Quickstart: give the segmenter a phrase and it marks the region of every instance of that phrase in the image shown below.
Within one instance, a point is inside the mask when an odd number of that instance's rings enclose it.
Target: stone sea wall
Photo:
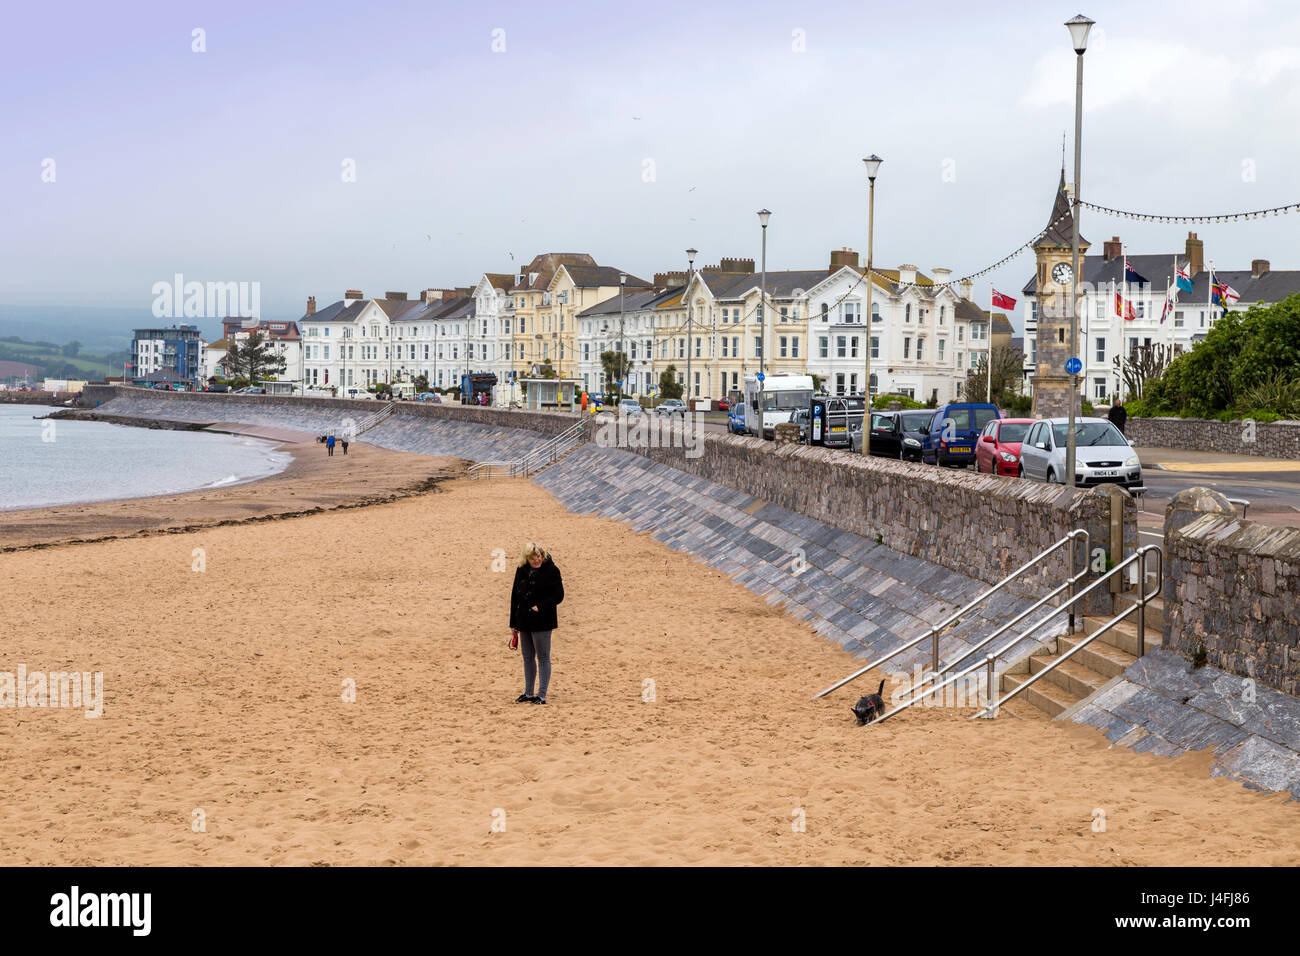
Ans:
[[[1208,663],[1221,670],[1245,678],[1251,678],[1291,695],[1300,695],[1300,533],[1300,529],[1274,527],[1221,514],[1205,514],[1168,533],[1165,544],[1166,646],[1192,659],[1203,646]]]
[[[1125,429],[1127,437],[1138,447],[1162,447],[1214,453],[1249,455],[1288,459],[1300,459],[1300,422],[1250,423],[1240,421],[1224,422],[1213,420],[1160,417],[1156,418],[1129,418]]]

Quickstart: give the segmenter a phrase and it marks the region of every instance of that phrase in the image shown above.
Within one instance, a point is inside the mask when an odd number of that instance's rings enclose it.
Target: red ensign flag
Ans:
[[[995,288],[992,291],[992,307],[1011,310],[1015,308],[1016,304],[1016,299],[999,292]]]

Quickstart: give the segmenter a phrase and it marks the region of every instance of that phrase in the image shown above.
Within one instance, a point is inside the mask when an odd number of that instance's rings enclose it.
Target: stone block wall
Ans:
[[[1190,659],[1203,644],[1209,665],[1242,677],[1250,677],[1290,695],[1300,695],[1300,534],[1300,529],[1273,527],[1220,514],[1206,514],[1173,531],[1165,539],[1167,645]]]
[[[883,544],[903,554],[920,557],[990,584],[997,581],[1079,526],[1089,531],[1093,548],[1110,546],[1110,501],[1107,489],[1071,492],[1063,487],[958,470],[922,467],[909,463],[796,444],[781,446],[755,438],[705,433],[694,450],[681,447],[627,448],[658,462],[749,494],[831,526]],[[1020,580],[1018,592],[1040,595],[1068,578],[1069,553],[1064,547]],[[1124,491],[1118,500],[1122,503],[1125,546],[1128,551],[1136,544],[1136,511],[1132,498]],[[1098,594],[1089,610],[1110,612],[1110,596]],[[1077,568],[1086,559],[1080,546],[1076,551]],[[595,441],[605,444],[597,430]]]
[[[1161,447],[1226,454],[1241,454],[1288,459],[1300,459],[1300,422],[1280,422],[1250,425],[1241,421],[1229,422],[1188,418],[1162,418],[1129,418],[1125,429],[1127,437],[1138,447]]]
[[[133,387],[96,385],[85,387],[82,405],[94,406],[96,401],[104,403],[117,398],[156,403],[161,418],[165,410],[183,420],[240,420],[240,411],[261,410],[292,416],[294,410],[303,410],[313,422],[319,421],[322,413],[360,419],[379,411],[386,403],[370,400],[337,399],[318,397],[263,395],[244,395],[208,392],[174,392]],[[418,420],[466,422],[494,427],[534,431],[547,435],[557,434],[572,426],[580,417],[569,413],[503,409],[447,403],[396,402],[394,414]]]

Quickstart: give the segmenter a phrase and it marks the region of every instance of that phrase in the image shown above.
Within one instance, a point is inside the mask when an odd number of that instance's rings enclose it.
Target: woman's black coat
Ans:
[[[509,626],[513,629],[530,632],[554,630],[557,626],[556,606],[564,600],[564,592],[561,573],[548,555],[539,568],[534,569],[527,563],[517,569],[512,590]],[[534,605],[539,609],[535,612],[531,610]]]

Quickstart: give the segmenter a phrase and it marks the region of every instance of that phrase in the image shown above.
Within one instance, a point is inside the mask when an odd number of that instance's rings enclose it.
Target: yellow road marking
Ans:
[[[1237,461],[1209,462],[1181,462],[1159,463],[1159,467],[1169,471],[1188,472],[1265,472],[1300,471],[1300,461],[1283,461],[1270,459],[1250,462]]]

